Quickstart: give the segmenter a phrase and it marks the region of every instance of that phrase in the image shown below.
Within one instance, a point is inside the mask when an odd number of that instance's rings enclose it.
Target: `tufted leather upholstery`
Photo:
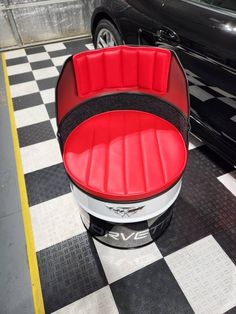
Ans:
[[[167,90],[168,77],[171,57],[170,51],[162,49],[152,49],[140,48],[138,49],[124,46],[117,49],[99,50],[92,54],[78,54],[73,57],[73,62],[75,71],[77,86],[77,93],[82,97],[93,94],[96,92],[105,92],[110,91],[115,88],[117,90],[146,90],[146,92],[155,91],[161,94],[165,93]]]
[[[186,165],[187,155],[186,147],[183,139],[179,131],[171,124],[165,120],[152,114],[133,110],[116,110],[96,115],[86,120],[73,130],[65,143],[63,159],[67,172],[74,182],[82,189],[98,197],[113,200],[131,201],[143,199],[156,195],[170,188],[180,177]]]

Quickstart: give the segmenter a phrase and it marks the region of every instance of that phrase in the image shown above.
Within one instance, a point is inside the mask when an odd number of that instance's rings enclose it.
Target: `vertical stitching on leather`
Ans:
[[[153,69],[151,70],[153,70],[152,77],[152,88],[151,86],[152,91],[156,89],[154,89],[154,85],[156,70],[155,72],[156,68],[155,69],[156,65],[156,61],[158,57],[158,53],[156,52],[155,52],[153,65]]]
[[[89,69],[88,60],[88,58],[86,54],[85,59],[87,71],[87,76],[89,84],[89,90],[85,93],[82,94],[87,94],[91,92],[92,90],[91,77]],[[81,72],[80,79],[81,80],[82,80],[81,75],[82,77],[82,73]]]
[[[123,167],[123,176],[124,188],[124,192],[127,196],[127,186],[126,169],[126,164],[125,157],[126,159],[125,152],[125,132],[126,128],[125,121],[125,112],[122,112],[123,126],[122,143],[122,151]]]
[[[123,69],[124,65],[123,64],[123,59],[125,55],[123,52],[123,48],[121,48],[120,52],[119,56],[120,54],[120,58],[121,72],[121,87],[124,88],[124,75],[123,71],[124,73]]]
[[[156,130],[154,130],[155,136],[157,143],[158,153],[160,158],[162,173],[164,184],[166,184],[166,171],[165,166],[163,161],[163,157],[161,152],[160,143],[159,145],[158,131]]]
[[[93,146],[94,142],[95,133],[94,126],[92,130],[92,135],[90,145],[90,150],[89,148],[90,154],[88,160],[86,172],[86,185],[89,185],[90,171],[92,158],[94,145]]]
[[[103,88],[100,90],[103,90],[107,88],[108,88],[107,83],[106,67],[105,58],[106,58],[104,52],[102,52],[102,68],[103,72],[102,70],[103,74]]]
[[[143,148],[141,134],[141,119],[140,115],[138,115],[139,119],[138,117],[138,134],[139,142],[140,154],[142,167],[143,179],[144,187],[146,193],[147,191],[147,189],[146,174],[144,162],[143,152]]]
[[[136,85],[137,83],[136,88],[139,89],[140,87],[139,79],[140,67],[140,62],[139,58],[140,54],[140,51],[136,51],[137,61],[137,74]]]
[[[108,181],[109,169],[109,158],[110,142],[110,130],[109,125],[110,125],[109,121],[110,116],[106,114],[107,120],[106,122],[108,126],[107,131],[107,145],[105,147],[106,151],[105,155],[104,176],[104,192],[107,192]]]

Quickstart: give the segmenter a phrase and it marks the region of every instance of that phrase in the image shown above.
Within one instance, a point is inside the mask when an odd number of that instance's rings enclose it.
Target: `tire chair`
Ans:
[[[56,91],[56,99],[58,134],[64,165],[70,181],[72,191],[79,206],[82,220],[87,230],[99,241],[112,247],[125,248],[132,248],[145,245],[156,239],[165,230],[171,219],[173,205],[180,191],[182,178],[186,164],[188,151],[189,109],[187,81],[181,65],[173,52],[160,48],[144,47],[117,46],[110,48],[83,52],[70,57],[65,63],[58,81]]]

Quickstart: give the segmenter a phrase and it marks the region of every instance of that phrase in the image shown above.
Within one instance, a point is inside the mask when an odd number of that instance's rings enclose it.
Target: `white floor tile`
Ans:
[[[187,69],[185,69],[185,71],[187,74],[187,75],[195,77],[198,77],[196,74],[191,71]]]
[[[88,295],[81,299],[73,303],[69,304],[69,305],[54,312],[56,314],[117,314],[119,313],[117,308],[111,291],[109,286],[107,286],[103,288],[98,290],[93,293]]]
[[[31,218],[34,236],[36,251],[41,250],[77,235],[85,231],[84,227],[81,220],[78,206],[73,198],[72,193],[68,193],[68,194],[58,197],[31,207],[30,208]]]
[[[9,76],[13,75],[20,74],[28,72],[31,72],[32,71],[31,67],[29,63],[23,63],[19,64],[10,66],[7,67],[8,74]]]
[[[84,45],[88,48],[86,49],[93,50],[95,49],[93,43],[88,44]]]
[[[39,92],[39,89],[37,84],[36,81],[28,81],[30,82],[19,83],[21,84],[16,84],[11,86],[11,94],[12,98],[17,97],[34,93]]]
[[[22,57],[26,56],[26,54],[25,49],[18,49],[16,50],[10,51],[3,53],[5,54],[5,58],[8,59],[10,59]]]
[[[15,116],[16,126],[17,128],[22,127],[33,124],[41,122],[47,120],[49,120],[49,117],[45,106],[43,105],[38,105],[40,106],[35,106],[28,108],[20,110],[15,111]]]
[[[215,97],[201,88],[201,87],[193,85],[189,87],[189,93],[195,97],[203,102],[213,98]]]
[[[54,51],[67,49],[66,48],[64,44],[59,42],[60,43],[56,43],[44,45],[44,48],[47,49],[45,50],[49,52]]]
[[[57,139],[53,139],[51,140],[50,140],[39,143],[21,148],[21,156],[23,168],[25,174],[34,171],[54,165],[59,163],[62,162],[62,159]]]
[[[32,54],[27,56],[29,61],[29,62],[33,63],[31,62],[36,62],[45,60],[49,60],[50,58],[49,54],[46,52],[40,52],[42,53],[38,53]]]
[[[44,90],[40,92],[42,99],[44,103],[45,104],[53,102],[55,102],[55,88],[51,88],[51,89]]]
[[[218,180],[230,191],[234,194],[235,197],[236,195],[236,170],[232,172],[218,177]]]
[[[189,150],[191,150],[200,146],[203,145],[203,142],[192,134],[190,132],[189,134]]]
[[[231,117],[230,120],[231,120],[236,123],[236,115],[235,115]]]
[[[56,118],[54,118],[50,120],[52,126],[54,131],[55,135],[57,135],[57,129],[58,131],[56,120]]]
[[[51,59],[53,63],[55,66],[59,66],[63,65],[66,60],[70,57],[70,55],[66,55],[64,56],[56,57]]]
[[[165,259],[172,272],[194,311],[197,314],[222,314],[236,305],[236,267],[220,246],[212,236],[208,236],[166,257]]]
[[[102,244],[95,240],[94,241],[95,245],[97,249],[99,256],[109,283],[111,283],[120,279],[146,266],[162,258],[162,256],[157,246],[153,243],[149,245],[142,248],[131,250],[122,250],[111,248]]]
[[[194,77],[189,75],[187,78],[189,82],[190,82],[195,85],[200,86],[204,86],[206,85]]]
[[[36,80],[46,79],[52,77],[56,77],[60,74],[59,73],[56,67],[48,67],[44,68],[35,70],[32,71],[34,76]]]

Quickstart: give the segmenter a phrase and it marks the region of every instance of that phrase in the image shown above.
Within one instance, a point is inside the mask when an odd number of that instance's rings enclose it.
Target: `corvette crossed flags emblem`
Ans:
[[[134,214],[139,210],[143,209],[146,206],[116,206],[106,205],[107,208],[117,214],[121,216],[122,217],[129,217]]]

